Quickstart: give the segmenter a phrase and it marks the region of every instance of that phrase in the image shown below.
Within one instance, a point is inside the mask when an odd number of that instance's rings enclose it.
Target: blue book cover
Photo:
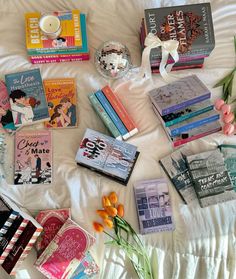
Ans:
[[[219,113],[213,110],[204,113],[176,124],[172,126],[166,128],[170,135],[170,136],[174,137],[179,135],[182,133],[187,131],[198,127],[215,121],[219,119],[220,117]]]
[[[148,93],[153,104],[159,112],[161,116],[163,116],[197,103],[205,100],[210,99],[211,94],[209,90],[201,81],[196,75],[191,75],[193,76],[188,76],[180,79],[167,85],[152,90]]]
[[[117,128],[122,136],[129,134],[129,133],[122,121],[121,121],[119,117],[101,90],[100,90],[96,92],[95,95],[107,113],[110,117]]]
[[[41,122],[49,119],[49,114],[48,107],[42,82],[41,74],[39,69],[30,70],[6,75],[5,78],[7,88],[10,100],[10,103],[15,127],[32,124],[36,122]]]
[[[80,144],[80,146],[75,159],[77,163],[93,170],[99,172],[112,178],[125,185],[127,184],[138,156],[139,153],[136,146],[127,143],[122,141],[117,140],[111,137],[90,129],[87,129],[85,134]]]

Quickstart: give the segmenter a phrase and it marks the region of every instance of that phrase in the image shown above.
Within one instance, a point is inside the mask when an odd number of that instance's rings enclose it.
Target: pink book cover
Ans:
[[[47,57],[39,59],[34,58],[30,57],[30,60],[32,64],[36,64],[53,63],[68,62],[79,61],[83,61],[91,59],[88,53],[87,55],[80,56],[82,55],[74,56],[63,57],[59,57],[51,58]]]
[[[69,208],[64,208],[66,209],[54,209],[50,210],[40,211],[36,217],[37,222],[43,227],[43,232],[38,239],[36,243],[36,248],[38,256],[42,255],[41,254],[52,240],[68,218],[71,218],[71,212]]]
[[[33,131],[16,132],[15,140],[15,168],[14,183],[18,185],[25,184],[50,184],[52,181],[52,153],[51,132],[46,130],[37,130]]]
[[[51,242],[40,256],[35,263],[36,268],[41,272],[48,278],[53,279],[70,279],[87,251],[90,247],[95,241],[95,238],[73,221],[71,219],[67,219],[67,220]]]

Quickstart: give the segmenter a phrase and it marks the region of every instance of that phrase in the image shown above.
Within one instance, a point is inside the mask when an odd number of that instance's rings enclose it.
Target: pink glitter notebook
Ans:
[[[67,220],[47,247],[37,260],[35,263],[36,268],[41,272],[48,278],[53,279],[70,279],[80,263],[85,254],[90,247],[95,241],[95,238],[73,221],[71,219],[67,219]]]

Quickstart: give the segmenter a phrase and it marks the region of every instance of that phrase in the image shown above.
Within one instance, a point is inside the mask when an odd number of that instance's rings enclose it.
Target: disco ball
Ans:
[[[128,72],[131,67],[131,60],[130,53],[127,47],[124,45],[118,42],[114,41],[108,41],[104,43],[96,50],[95,54],[94,61],[96,68],[100,74],[106,78],[113,79],[117,79],[123,77]]]

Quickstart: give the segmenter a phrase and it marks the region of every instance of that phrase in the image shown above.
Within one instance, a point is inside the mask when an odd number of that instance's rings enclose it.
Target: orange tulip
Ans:
[[[104,229],[103,225],[97,222],[93,222],[93,226],[95,231],[99,233],[104,231]]]
[[[111,206],[107,206],[106,205],[105,210],[109,216],[114,217],[117,215],[117,209]]]
[[[109,217],[106,211],[104,210],[96,210],[96,212],[101,218],[106,219]]]
[[[107,196],[103,196],[102,199],[102,204],[104,209],[106,206],[111,206],[111,204],[109,198]]]
[[[108,197],[109,199],[112,204],[116,204],[118,200],[117,194],[115,192],[111,192]]]
[[[112,229],[113,228],[113,224],[112,220],[108,219],[104,219],[104,223],[108,228]]]
[[[121,204],[119,204],[117,208],[117,214],[119,217],[123,217],[124,215],[124,206]]]

